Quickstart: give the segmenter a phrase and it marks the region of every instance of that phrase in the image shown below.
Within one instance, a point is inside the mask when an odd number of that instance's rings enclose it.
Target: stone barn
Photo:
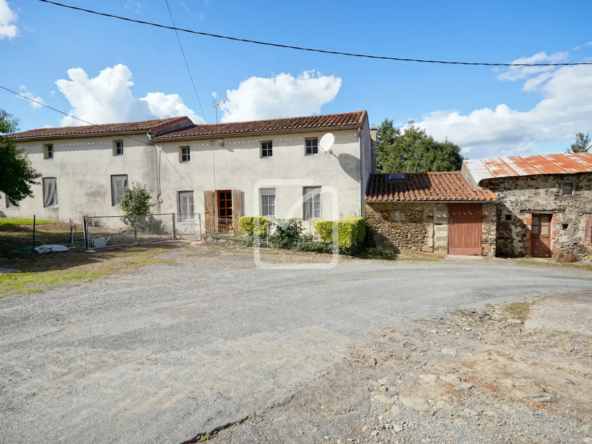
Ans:
[[[592,152],[578,154],[557,154],[469,160],[465,161],[462,168],[463,175],[473,187],[494,192],[497,196],[497,255],[504,257],[554,257],[562,261],[592,260]]]
[[[403,250],[414,250],[428,252],[442,251],[449,254],[494,256],[496,243],[496,221],[495,194],[487,190],[474,187],[458,172],[387,174],[372,174],[368,183],[366,195],[366,219],[370,234],[375,245],[380,248],[398,251]]]

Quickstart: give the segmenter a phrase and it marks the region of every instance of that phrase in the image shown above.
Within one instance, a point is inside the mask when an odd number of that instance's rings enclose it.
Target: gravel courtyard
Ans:
[[[452,349],[451,339],[425,339],[426,332],[436,331],[434,338],[444,331],[476,327],[470,318],[455,327],[451,323],[460,309],[477,312],[488,304],[523,302],[552,294],[592,290],[592,271],[497,262],[456,260],[403,262],[347,260],[330,270],[263,270],[256,267],[248,251],[202,245],[178,249],[160,256],[172,262],[149,265],[134,273],[109,275],[92,282],[67,285],[51,291],[0,300],[0,442],[184,443],[228,425],[241,424],[224,430],[215,438],[218,442],[345,442],[358,439],[386,440],[385,431],[402,425],[376,426],[380,412],[370,404],[371,396],[388,395],[389,385],[405,384],[405,372],[367,388],[354,386],[354,370],[334,381],[331,390],[351,395],[340,407],[320,405],[314,407],[343,418],[324,431],[315,426],[311,411],[295,412],[295,405],[310,404],[315,392],[322,399],[328,395],[325,379],[347,364],[388,373],[366,349],[383,337],[396,344],[441,341],[435,347]],[[442,366],[425,376],[428,385],[455,372]],[[276,410],[276,428],[257,429],[259,422]],[[268,260],[283,265],[290,257],[269,256]],[[366,426],[362,439],[352,433]],[[368,416],[376,415],[376,423],[368,423]],[[397,372],[396,359],[388,371]],[[424,352],[416,344],[413,351]],[[461,427],[467,419],[456,421]]]

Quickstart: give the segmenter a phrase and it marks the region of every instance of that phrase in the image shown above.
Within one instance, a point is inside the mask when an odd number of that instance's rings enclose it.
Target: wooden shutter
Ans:
[[[205,219],[205,223],[206,233],[213,233],[216,225],[215,220],[215,192],[207,189],[204,193],[204,203]]]
[[[232,203],[233,225],[233,230],[235,234],[238,234],[239,219],[243,216],[242,197],[242,192],[239,190],[232,190]]]

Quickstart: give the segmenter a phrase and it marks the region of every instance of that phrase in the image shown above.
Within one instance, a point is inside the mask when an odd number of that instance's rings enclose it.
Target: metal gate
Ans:
[[[449,254],[454,255],[481,255],[482,231],[482,204],[449,204]]]

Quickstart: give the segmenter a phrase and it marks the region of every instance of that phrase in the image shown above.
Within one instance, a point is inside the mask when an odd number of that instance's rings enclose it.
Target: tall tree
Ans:
[[[24,151],[16,146],[13,140],[6,137],[5,135],[18,131],[18,120],[0,108],[0,199],[3,193],[6,196],[11,204],[16,205],[25,198],[33,195],[30,185],[39,184],[35,181],[41,176],[31,165]]]
[[[386,119],[381,125],[377,133],[377,168],[379,172],[420,172],[455,171],[461,169],[463,159],[458,146],[448,141],[441,142],[426,134],[425,130],[418,128],[412,120],[403,131],[394,127],[391,120]]]
[[[592,147],[591,138],[590,140],[589,134],[577,133],[576,136],[576,140],[567,151],[567,153],[584,153],[588,152]]]

